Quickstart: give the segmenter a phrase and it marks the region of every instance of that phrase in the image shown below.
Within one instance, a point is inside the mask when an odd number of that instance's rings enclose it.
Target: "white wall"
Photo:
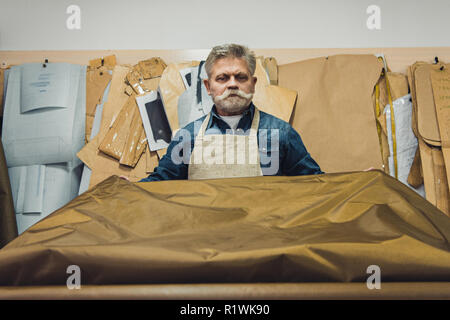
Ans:
[[[106,0],[0,0],[0,50],[63,50],[130,49],[204,49],[220,43],[231,42],[246,44],[252,48],[334,48],[450,46],[450,0],[311,0],[307,1],[291,0]],[[369,16],[365,11],[369,5],[378,5],[381,10],[381,30],[369,30],[365,24]],[[70,15],[66,13],[67,6],[77,4],[81,10],[81,30],[69,30],[66,26],[66,21]]]

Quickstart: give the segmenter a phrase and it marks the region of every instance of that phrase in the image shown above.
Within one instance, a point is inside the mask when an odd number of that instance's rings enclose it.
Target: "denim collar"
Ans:
[[[243,112],[243,116],[239,122],[237,128],[240,129],[246,130],[250,129],[254,114],[255,110],[255,106],[254,106],[253,102],[251,102],[248,108]],[[211,112],[211,116],[208,124],[206,129],[208,129],[214,126],[215,125],[217,125],[221,131],[225,131],[226,129],[230,129],[229,125],[219,117],[221,116],[217,114],[216,106],[214,105],[212,108]]]

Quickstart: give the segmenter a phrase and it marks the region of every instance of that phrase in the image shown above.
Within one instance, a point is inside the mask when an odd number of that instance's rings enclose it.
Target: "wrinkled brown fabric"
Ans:
[[[17,225],[16,220],[10,184],[7,167],[2,144],[0,138],[0,248],[4,246],[18,235]]]
[[[165,181],[133,184],[117,177],[109,178],[30,228],[0,251],[0,285],[65,285],[68,277],[67,267],[74,264],[81,267],[81,285],[126,284],[298,282],[365,282],[368,277],[367,266],[374,265],[380,266],[382,282],[425,281],[450,281],[450,219],[435,207],[404,185],[380,171],[293,177],[262,177],[189,181]]]

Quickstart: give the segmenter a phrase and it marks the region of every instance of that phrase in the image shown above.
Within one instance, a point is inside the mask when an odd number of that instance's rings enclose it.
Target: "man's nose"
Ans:
[[[230,89],[238,89],[238,84],[235,78],[235,77],[231,76],[227,84],[227,88]]]

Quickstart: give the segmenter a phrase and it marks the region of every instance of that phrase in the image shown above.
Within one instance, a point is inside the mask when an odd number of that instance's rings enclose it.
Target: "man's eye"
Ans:
[[[218,81],[224,81],[227,79],[224,77],[219,77],[215,79]]]
[[[239,81],[245,81],[249,78],[245,75],[238,75],[237,78]]]

